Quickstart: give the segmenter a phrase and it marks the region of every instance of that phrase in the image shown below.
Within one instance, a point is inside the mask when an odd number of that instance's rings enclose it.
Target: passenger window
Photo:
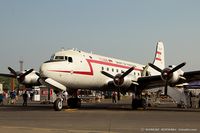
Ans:
[[[73,61],[72,57],[68,57],[68,60],[71,64]]]
[[[66,62],[68,59],[68,57],[66,55],[65,58]]]
[[[117,74],[118,73],[118,69],[116,69]]]
[[[107,68],[107,71],[109,71],[109,68]]]
[[[104,69],[104,67],[102,67],[102,72]]]
[[[112,72],[114,72],[114,68],[112,68]]]

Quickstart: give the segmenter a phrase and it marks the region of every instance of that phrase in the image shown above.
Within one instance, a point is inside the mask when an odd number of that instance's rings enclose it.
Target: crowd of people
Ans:
[[[23,106],[27,106],[27,102],[29,98],[31,102],[33,100],[34,92],[29,92],[29,93],[25,90],[26,91],[21,91],[17,94],[18,93],[14,90],[12,91],[11,91],[0,93],[0,105],[9,104],[16,104],[16,103],[19,99],[20,97],[23,101],[22,107]]]

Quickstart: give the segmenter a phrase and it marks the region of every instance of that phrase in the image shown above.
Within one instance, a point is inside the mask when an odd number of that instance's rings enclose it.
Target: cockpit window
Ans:
[[[71,63],[73,62],[73,58],[72,57],[64,56],[60,56],[52,55],[50,60],[53,61],[53,60],[58,61],[67,61]]]
[[[56,55],[55,60],[64,60],[64,56],[57,56]]]
[[[68,61],[72,63],[73,61],[72,57],[68,57]]]

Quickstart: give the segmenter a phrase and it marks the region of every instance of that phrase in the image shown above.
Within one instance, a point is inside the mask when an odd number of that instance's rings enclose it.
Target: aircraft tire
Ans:
[[[135,110],[136,110],[140,107],[143,107],[141,108],[145,109],[147,108],[147,104],[145,99],[133,99],[132,102],[132,109]]]
[[[137,99],[133,99],[132,102],[132,108],[133,110],[137,110],[137,109],[139,106],[139,100]]]
[[[54,110],[57,111],[61,111],[63,107],[63,103],[61,99],[59,98],[58,97],[54,103]]]
[[[67,101],[69,107],[72,108],[80,108],[81,106],[81,100],[78,98],[69,98]]]

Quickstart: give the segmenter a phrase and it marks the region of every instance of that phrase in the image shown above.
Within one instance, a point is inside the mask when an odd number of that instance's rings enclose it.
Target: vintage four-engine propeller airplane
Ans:
[[[172,66],[165,68],[164,50],[164,46],[162,42],[158,42],[156,48],[155,57],[153,63],[148,63],[147,65],[143,65],[135,63],[117,59],[109,57],[102,56],[72,49],[73,50],[62,50],[57,52],[51,56],[51,59],[43,63],[40,67],[39,73],[34,71],[31,69],[22,73],[16,73],[13,69],[9,67],[11,74],[0,74],[0,75],[13,77],[18,79],[19,82],[29,86],[42,84],[53,87],[58,92],[58,96],[54,102],[54,106],[55,110],[61,110],[63,107],[63,103],[62,92],[67,91],[70,96],[67,101],[69,107],[81,107],[81,100],[77,96],[77,89],[86,89],[106,91],[118,91],[118,100],[120,97],[120,92],[123,93],[130,92],[134,93],[132,101],[132,108],[135,109],[146,106],[145,100],[140,96],[143,90],[161,87],[165,87],[164,91],[167,96],[167,86],[174,86],[193,81],[200,80],[200,71],[196,71],[184,72],[180,69],[187,63],[184,62],[176,66]]]

